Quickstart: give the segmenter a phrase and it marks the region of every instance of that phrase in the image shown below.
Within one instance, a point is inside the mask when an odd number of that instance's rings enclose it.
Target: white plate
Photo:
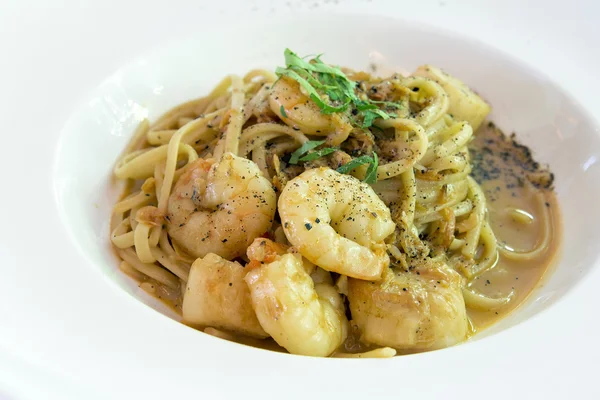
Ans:
[[[242,392],[246,397],[305,397],[311,394],[414,396],[433,398],[458,396],[468,389],[492,399],[510,395],[571,394],[576,386],[587,395],[600,392],[594,384],[594,358],[600,356],[600,347],[595,340],[596,287],[600,282],[598,254],[600,213],[594,207],[600,199],[600,139],[597,122],[541,73],[479,42],[415,23],[384,18],[334,14],[277,18],[265,11],[258,22],[228,24],[216,15],[215,24],[194,26],[159,45],[145,46],[146,55],[131,54],[128,65],[100,45],[99,56],[114,57],[116,72],[96,88],[84,68],[94,71],[94,60],[80,59],[82,72],[73,75],[45,74],[76,96],[84,95],[73,86],[82,81],[89,89],[68,118],[51,117],[53,112],[64,113],[65,105],[54,104],[52,92],[29,98],[32,106],[23,113],[24,101],[6,121],[18,123],[20,137],[9,136],[12,125],[5,124],[5,144],[14,139],[14,145],[5,147],[3,165],[7,178],[3,202],[7,226],[2,233],[3,289],[1,293],[0,368],[0,394],[59,398],[154,397],[216,394],[226,398]],[[515,130],[541,161],[549,162],[557,176],[557,187],[565,223],[564,259],[557,270],[525,307],[471,342],[450,349],[389,360],[351,360],[306,358],[268,352],[219,340],[172,321],[135,299],[135,287],[119,273],[108,249],[107,219],[114,194],[107,185],[110,169],[138,119],[147,114],[152,118],[179,102],[203,94],[226,73],[239,73],[256,66],[272,68],[282,62],[282,51],[287,45],[300,53],[325,52],[329,61],[360,68],[374,61],[408,71],[425,62],[442,66],[480,91],[494,106],[494,119],[507,131]],[[58,72],[60,64],[76,60],[48,58],[45,65],[20,69],[21,76],[46,69]],[[89,18],[90,26],[111,29]],[[160,21],[158,11],[148,12]]]

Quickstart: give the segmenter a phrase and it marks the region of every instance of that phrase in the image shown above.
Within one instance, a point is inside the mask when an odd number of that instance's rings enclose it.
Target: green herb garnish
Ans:
[[[375,101],[368,98],[361,99],[356,93],[356,82],[352,81],[337,67],[324,64],[319,55],[309,60],[300,57],[287,48],[284,53],[286,68],[278,67],[275,72],[279,77],[286,76],[296,81],[319,108],[322,114],[344,113],[354,125],[363,129],[379,128],[373,124],[378,119],[389,119],[397,116],[380,109],[383,107],[399,109],[403,106],[398,103],[383,101]],[[331,147],[327,147],[311,152],[310,151],[325,143],[325,139],[321,141],[308,141],[291,154],[289,164],[296,164],[300,161],[312,161],[330,154],[339,149]],[[370,184],[377,182],[378,155],[374,151],[372,156],[364,155],[354,159],[336,170],[341,173],[347,173],[363,164],[369,164],[364,181]],[[281,115],[287,117],[283,106],[281,106]]]
[[[309,76],[303,73],[305,77],[301,76],[299,72],[304,70],[289,69],[285,69],[278,67],[276,70],[276,74],[280,76],[287,76],[295,80],[308,92],[309,96],[318,106],[323,114],[331,114],[337,112],[341,112],[346,110],[349,102],[345,103],[338,107],[336,107],[326,103],[320,96],[316,89],[304,78]],[[312,82],[317,85],[319,82]],[[320,85],[318,86],[322,88],[324,86]],[[311,79],[314,81],[314,78]]]
[[[310,153],[304,156],[299,159],[301,161],[312,161],[330,154],[338,150],[338,148],[334,148],[328,147],[327,148],[323,148]]]
[[[358,157],[343,165],[336,169],[337,172],[345,174],[353,170],[361,165],[369,164],[365,177],[363,182],[371,184],[375,183],[377,180],[378,156],[374,151],[373,156],[365,155]]]
[[[354,116],[362,116],[362,123],[355,118],[349,118],[356,125],[364,129],[370,128],[377,118],[387,119],[396,115],[380,110],[378,104],[391,108],[402,108],[400,104],[391,102],[375,101],[368,99],[361,99],[355,94],[356,82],[352,81],[342,72],[340,68],[328,65],[322,62],[320,55],[308,61],[298,56],[289,49],[285,49],[284,53],[286,68],[277,68],[275,73],[279,76],[286,76],[298,82],[301,86],[320,109],[322,114],[343,113],[350,114],[351,111],[356,110]]]
[[[377,153],[373,152],[373,161],[369,166],[367,170],[364,182],[369,184],[373,184],[377,182],[378,157]]]
[[[281,105],[280,108],[280,112],[282,116],[287,118],[287,113],[286,115],[285,109],[283,105]]]
[[[343,165],[336,169],[336,171],[343,174],[347,174],[347,173],[364,164],[369,164],[373,163],[373,157],[367,155],[363,155],[363,156],[358,157]]]
[[[306,142],[299,148],[292,153],[289,162],[291,164],[297,164],[301,156],[305,154],[309,151],[325,143],[325,139],[320,141],[308,141]]]

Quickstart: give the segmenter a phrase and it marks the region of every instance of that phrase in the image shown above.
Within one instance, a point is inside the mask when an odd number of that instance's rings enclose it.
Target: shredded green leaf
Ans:
[[[396,118],[396,114],[388,113],[379,107],[384,107],[388,109],[400,109],[404,105],[397,103],[359,98],[355,92],[357,84],[346,76],[340,68],[326,64],[321,59],[321,54],[309,60],[300,57],[289,49],[285,49],[284,53],[286,68],[278,67],[275,72],[279,77],[286,76],[296,81],[319,108],[323,114],[344,113],[348,121],[358,127],[365,129],[371,128],[381,130],[373,123],[378,119]],[[331,147],[310,151],[325,143],[325,139],[321,141],[308,141],[291,154],[289,164],[296,164],[300,161],[312,161],[332,153],[339,149]],[[364,164],[369,164],[364,181],[370,184],[377,182],[378,155],[374,151],[372,156],[364,155],[356,158],[337,169],[339,173],[347,173]],[[281,114],[286,117],[285,111],[282,105]]]
[[[299,148],[292,153],[289,162],[291,164],[297,164],[301,156],[305,154],[309,151],[325,143],[325,139],[320,141],[308,141],[306,142]]]
[[[347,77],[340,68],[323,63],[319,55],[308,61],[300,57],[289,49],[285,49],[284,53],[286,68],[277,68],[276,73],[279,77],[286,76],[297,81],[319,108],[323,114],[346,113],[350,120],[357,126],[364,129],[372,127],[375,120],[379,118],[386,119],[397,116],[381,110],[377,104],[391,108],[402,108],[401,104],[390,102],[366,100],[362,100],[355,94],[356,83]],[[350,112],[353,108],[362,118],[362,124],[359,118],[350,118]]]
[[[298,56],[287,47],[284,51],[284,56],[287,67],[296,66],[311,71],[331,74],[346,78],[345,74],[338,68],[334,67],[328,65],[323,63],[320,59],[320,55],[313,59],[314,63],[308,62]]]
[[[308,81],[298,74],[299,73],[292,69],[283,69],[279,67],[276,70],[276,74],[281,75],[287,76],[295,80],[306,90],[310,97],[317,105],[321,110],[322,114],[331,114],[337,112],[341,112],[347,109],[349,102],[345,103],[338,107],[333,106],[328,104],[321,98],[319,94],[316,90]]]
[[[373,156],[365,155],[356,158],[338,168],[337,167],[337,172],[345,174],[351,171],[361,165],[369,164],[365,177],[364,182],[371,184],[375,183],[377,180],[378,156],[374,151]]]
[[[343,174],[346,174],[361,165],[366,164],[370,164],[374,161],[372,157],[368,155],[364,155],[354,159],[347,163],[339,167],[336,171]]]
[[[399,109],[403,107],[401,103],[398,103],[386,101],[379,101],[371,100],[371,103],[378,104],[380,104],[388,107],[393,108]]]
[[[377,182],[377,176],[378,162],[378,157],[376,152],[373,152],[373,161],[369,166],[367,170],[364,182],[369,184],[373,184]]]
[[[383,111],[379,109],[369,109],[364,113],[363,128],[368,128],[373,126],[373,123],[375,119],[380,118],[386,120],[384,119],[389,119],[391,117],[396,117],[396,115],[394,114],[388,114]]]
[[[323,148],[315,151],[304,156],[299,159],[301,161],[312,161],[330,154],[338,150],[338,148],[334,148],[328,147],[327,148]]]
[[[287,113],[286,115],[285,109],[283,105],[281,105],[280,108],[280,112],[282,116],[287,118]]]
[[[372,126],[374,121],[378,116],[376,113],[369,111],[364,114],[363,127],[368,127]]]

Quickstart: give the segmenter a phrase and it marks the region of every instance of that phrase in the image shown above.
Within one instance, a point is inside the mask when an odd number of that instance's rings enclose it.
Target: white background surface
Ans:
[[[126,1],[106,0],[95,2],[4,2],[0,4],[0,124],[2,131],[3,211],[29,210],[20,222],[12,222],[0,231],[0,248],[11,247],[3,255],[0,264],[2,292],[0,308],[0,395],[9,398],[17,393],[36,398],[48,398],[52,392],[81,398],[102,397],[111,389],[111,382],[102,379],[102,370],[98,371],[98,388],[91,388],[71,380],[45,356],[43,349],[64,342],[59,327],[74,334],[69,341],[79,356],[64,353],[69,365],[87,368],[94,353],[86,341],[85,330],[96,329],[106,334],[108,341],[130,333],[139,333],[125,321],[111,318],[110,304],[99,302],[95,295],[103,284],[95,274],[81,273],[71,290],[37,300],[37,309],[19,309],[20,297],[35,296],[36,288],[56,285],[63,278],[52,270],[56,263],[83,263],[77,252],[58,252],[53,242],[68,240],[56,213],[52,198],[45,197],[51,190],[51,175],[54,146],[64,122],[75,106],[108,75],[131,59],[161,43],[194,30],[196,26],[218,18],[251,18],[253,14],[271,14],[295,12],[323,12],[330,10],[352,13],[363,12],[420,21],[471,36],[509,53],[544,73],[575,97],[599,120],[600,116],[600,48],[600,2],[594,1],[375,1],[307,1],[219,2]],[[556,397],[577,393],[577,387],[593,379],[591,374],[575,376],[569,373],[570,365],[556,365],[571,347],[584,349],[571,343],[553,343],[540,336],[531,353],[547,358],[548,384]],[[153,360],[151,350],[141,341],[140,345],[129,350],[147,359],[149,367],[161,360]],[[72,302],[88,304],[87,311],[79,315],[76,323],[69,313]],[[594,332],[570,332],[573,340],[594,342]],[[546,393],[544,382],[534,380],[527,391],[531,395]],[[12,293],[10,286],[13,281],[28,282],[29,292]],[[510,394],[511,390],[492,387],[482,397],[490,398]],[[11,192],[10,188],[17,180],[30,182],[30,191]],[[47,159],[30,160],[31,149],[48,148]],[[289,385],[311,385],[308,375],[290,378]],[[45,317],[44,310],[64,310],[65,320]],[[361,382],[358,376],[349,376],[343,385],[370,384],[374,382]],[[598,387],[579,394],[581,398],[598,398]],[[291,368],[287,359],[273,357],[279,362],[274,368]],[[431,376],[431,385],[450,384],[441,377]],[[217,354],[206,354],[214,359],[215,367],[226,367]],[[556,329],[569,331],[569,321],[557,321]],[[589,362],[585,354],[569,358],[569,362]],[[269,383],[265,381],[252,388],[238,388],[245,391],[258,390]],[[466,376],[455,390],[465,390],[469,381]],[[505,356],[497,362],[510,369],[510,361]],[[20,138],[18,147],[8,145],[14,135]],[[589,316],[597,312],[596,307],[588,303]],[[97,321],[111,321],[112,326],[98,325]],[[402,384],[400,379],[395,385],[399,397]],[[151,386],[154,382],[138,382],[142,386]],[[599,355],[596,349],[587,356]],[[23,319],[23,312],[32,317]],[[235,374],[230,383],[235,386]]]

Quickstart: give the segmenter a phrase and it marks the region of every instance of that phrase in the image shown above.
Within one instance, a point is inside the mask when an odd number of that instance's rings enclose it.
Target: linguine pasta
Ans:
[[[242,76],[227,76],[207,96],[176,106],[153,123],[142,121],[114,169],[114,176],[128,184],[123,198],[114,206],[111,221],[111,240],[120,259],[120,269],[145,284],[147,290],[170,301],[183,315],[184,321],[219,337],[249,337],[253,344],[271,339],[291,353],[343,357],[384,357],[448,346],[466,339],[483,322],[482,316],[507,312],[523,300],[537,279],[527,289],[512,289],[494,293],[480,286],[481,278],[502,270],[505,262],[533,263],[547,258],[554,240],[554,216],[551,209],[551,174],[523,160],[509,167],[492,169],[494,152],[470,151],[478,127],[487,144],[514,145],[484,119],[491,110],[488,104],[461,82],[433,66],[421,66],[410,76],[394,75],[384,78],[324,64],[319,57],[307,61],[286,50],[286,66],[275,71],[253,70]],[[518,193],[530,199],[536,210],[531,212],[513,206],[501,211],[490,205],[481,184],[506,180],[508,176],[519,180]],[[516,226],[534,227],[532,248],[511,245],[495,233],[499,213]]]

